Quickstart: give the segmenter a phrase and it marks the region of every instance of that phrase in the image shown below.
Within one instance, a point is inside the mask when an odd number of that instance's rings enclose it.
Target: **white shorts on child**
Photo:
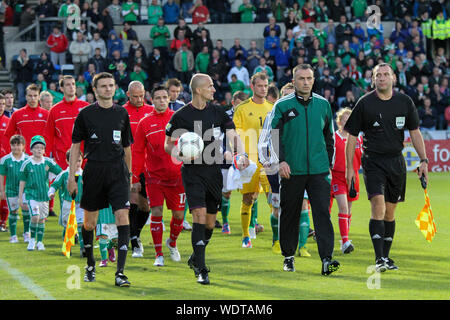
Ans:
[[[71,201],[64,200],[63,203],[60,216],[60,224],[64,227],[66,227],[68,219],[70,214],[71,206]],[[76,216],[76,220],[78,225],[82,225],[84,221],[84,210],[81,208],[79,203],[76,203],[75,208]]]
[[[118,238],[118,232],[116,224],[98,224],[96,228],[96,235],[99,236],[107,236],[109,240],[115,239]]]
[[[41,202],[33,200],[27,200],[27,202],[32,217],[35,216],[39,216],[39,220],[42,220],[48,217],[49,213],[49,202],[47,201],[43,201]]]

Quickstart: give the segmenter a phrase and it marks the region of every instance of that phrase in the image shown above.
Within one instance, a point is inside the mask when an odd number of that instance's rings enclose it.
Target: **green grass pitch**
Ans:
[[[283,256],[273,254],[271,250],[271,230],[269,220],[269,209],[263,197],[259,198],[259,222],[266,228],[253,242],[253,249],[241,249],[240,205],[241,195],[235,191],[232,195],[230,217],[231,235],[222,235],[219,229],[215,229],[213,237],[206,254],[207,264],[210,268],[211,286],[200,286],[186,263],[191,251],[190,232],[183,231],[177,244],[183,261],[179,263],[171,262],[168,251],[164,246],[165,264],[161,269],[153,266],[154,254],[148,225],[143,231],[141,237],[145,246],[144,259],[134,259],[128,254],[125,272],[132,284],[131,288],[118,288],[114,286],[115,263],[111,263],[105,268],[97,268],[97,281],[93,283],[83,283],[85,259],[79,258],[79,246],[73,248],[73,255],[69,260],[61,254],[61,227],[57,225],[57,218],[50,217],[46,225],[45,239],[46,251],[28,252],[22,240],[22,220],[18,221],[19,244],[9,244],[9,233],[0,233],[0,297],[4,300],[29,300],[41,298],[68,299],[135,299],[170,300],[185,299],[250,300],[359,299],[398,299],[402,300],[423,299],[450,299],[450,275],[450,252],[448,248],[450,241],[450,177],[448,173],[430,174],[429,193],[437,227],[437,234],[431,244],[426,241],[415,225],[414,220],[424,204],[424,196],[416,174],[408,173],[406,202],[399,205],[396,212],[396,231],[391,255],[400,269],[377,275],[366,271],[374,259],[372,245],[368,232],[368,223],[370,216],[370,207],[362,180],[360,200],[354,203],[350,237],[355,247],[355,252],[344,256],[339,249],[339,232],[337,220],[337,205],[333,205],[332,218],[335,234],[335,258],[341,262],[341,269],[327,278],[321,275],[316,243],[310,237],[307,244],[312,258],[296,258],[296,273],[287,273],[282,270]],[[165,212],[166,231],[163,240],[168,237],[170,214]],[[94,251],[98,264],[100,254],[97,247]]]

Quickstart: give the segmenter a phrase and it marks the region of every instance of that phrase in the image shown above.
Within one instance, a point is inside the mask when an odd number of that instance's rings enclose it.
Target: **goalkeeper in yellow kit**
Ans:
[[[238,133],[245,146],[245,150],[248,155],[249,159],[257,164],[257,168],[250,182],[243,185],[241,192],[243,195],[241,206],[241,222],[243,233],[242,248],[251,248],[252,244],[250,238],[249,230],[250,220],[250,214],[254,201],[257,199],[261,186],[269,200],[270,186],[264,169],[258,160],[258,152],[257,148],[258,140],[266,115],[274,106],[266,99],[268,88],[268,76],[264,73],[260,72],[253,75],[251,79],[251,88],[254,96],[246,100],[237,106],[233,119]]]

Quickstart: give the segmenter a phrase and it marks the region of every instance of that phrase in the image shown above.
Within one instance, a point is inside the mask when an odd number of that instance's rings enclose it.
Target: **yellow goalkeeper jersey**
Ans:
[[[257,148],[259,135],[262,129],[265,118],[268,112],[272,110],[273,104],[266,100],[261,104],[255,103],[252,98],[251,98],[244,101],[237,106],[233,119],[236,127],[236,130],[245,146],[245,150],[251,160],[258,164],[258,150]]]

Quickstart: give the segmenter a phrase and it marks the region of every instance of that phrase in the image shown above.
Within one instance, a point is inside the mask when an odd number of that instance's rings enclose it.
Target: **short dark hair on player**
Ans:
[[[115,81],[114,76],[110,73],[106,72],[102,72],[97,74],[93,77],[92,83],[92,87],[97,88],[98,81],[102,79],[113,79],[115,83]]]
[[[6,94],[10,94],[14,95],[14,92],[10,89],[5,89],[1,91],[2,94],[6,96]]]
[[[159,85],[155,87],[154,87],[151,92],[151,97],[153,98],[156,91],[160,91],[163,90],[167,92],[168,94],[168,88],[165,86]]]
[[[28,85],[26,88],[26,92],[31,91],[35,91],[39,92],[40,90],[38,86],[37,85],[33,83],[33,84]]]
[[[64,85],[64,81],[66,80],[70,80],[71,79],[75,81],[75,78],[71,75],[64,75],[59,81],[59,86],[61,89]]]
[[[246,100],[248,97],[248,96],[245,92],[241,91],[236,91],[233,95],[232,100],[235,101],[238,99],[242,101]]]
[[[372,76],[374,77],[377,70],[381,67],[389,67],[391,71],[392,74],[395,74],[395,72],[393,68],[390,64],[383,62],[384,63],[380,63],[375,66],[372,71]]]
[[[10,139],[10,143],[11,145],[16,144],[20,144],[24,145],[26,144],[25,139],[22,135],[16,134],[17,135],[13,135]]]
[[[313,67],[309,64],[300,64],[295,67],[294,68],[292,72],[292,75],[295,76],[296,72],[299,70],[305,70],[310,69],[314,74],[314,70]]]
[[[272,97],[277,100],[279,97],[279,91],[277,87],[275,85],[271,84],[270,86],[269,84],[268,91],[267,95]]]

